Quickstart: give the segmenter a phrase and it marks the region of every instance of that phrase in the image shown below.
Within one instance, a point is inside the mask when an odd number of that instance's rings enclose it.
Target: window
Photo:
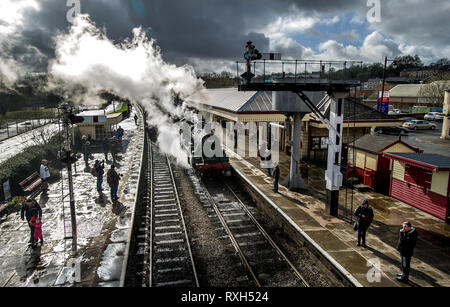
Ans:
[[[95,139],[98,140],[102,140],[107,137],[106,136],[105,127],[102,125],[96,125],[95,128]]]
[[[418,168],[410,165],[406,165],[405,168],[404,180],[409,183],[415,184],[422,187],[429,189],[431,188],[432,174],[432,173],[423,169]]]

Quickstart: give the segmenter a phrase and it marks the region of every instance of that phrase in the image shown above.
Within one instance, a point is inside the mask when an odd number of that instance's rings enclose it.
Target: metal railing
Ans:
[[[48,124],[57,122],[57,119],[34,119],[30,120],[30,119],[25,120],[15,119],[16,120],[0,122],[0,141],[3,141],[30,131],[44,126]]]
[[[283,82],[302,83],[322,83],[326,84],[333,83],[341,83],[345,80],[349,83],[354,83],[356,80],[356,76],[351,76],[351,68],[355,66],[363,66],[363,61],[333,61],[311,60],[260,60],[251,62],[251,73],[256,76],[252,79],[251,83],[262,82],[276,82],[281,79]],[[236,61],[236,78],[238,85],[242,84],[247,81],[240,75],[247,71],[247,61]]]

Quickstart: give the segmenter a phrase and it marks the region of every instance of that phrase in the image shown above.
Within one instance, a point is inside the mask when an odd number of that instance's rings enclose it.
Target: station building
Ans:
[[[293,132],[293,117],[288,112],[273,111],[280,108],[274,105],[274,96],[272,92],[251,91],[239,91],[235,88],[223,88],[219,89],[208,89],[206,96],[195,100],[199,102],[194,107],[209,120],[219,122],[224,127],[226,122],[240,122],[244,123],[252,122],[272,124],[278,130],[280,150],[290,155]],[[372,127],[381,126],[402,126],[402,121],[375,110],[361,103],[345,99],[344,104],[344,124],[343,143],[347,144],[370,132]],[[327,157],[329,130],[312,112],[302,112],[301,153],[302,160],[306,160],[321,163],[326,163]],[[329,120],[331,103],[326,92],[305,92],[313,103]],[[287,103],[282,99],[278,99],[277,104]]]
[[[450,211],[450,201],[449,197],[450,187],[450,158],[445,156],[434,154],[404,153],[383,153],[383,158],[390,159],[390,168],[392,171],[390,178],[390,196],[430,214],[449,223]]]
[[[412,146],[398,138],[387,136],[380,136],[367,134],[347,146],[348,150],[348,164],[354,167],[349,169],[348,177],[355,177],[366,186],[371,187],[375,191],[383,194],[388,195],[389,191],[389,182],[390,174],[389,159],[383,156],[384,153],[416,153],[420,150]]]
[[[76,131],[79,131],[80,134],[86,136],[90,135],[94,141],[102,141],[106,137],[111,137],[112,132],[115,126],[119,124],[123,119],[123,113],[116,113],[106,114],[106,110],[93,110],[89,111],[85,111],[76,115],[84,118],[84,122],[76,124]]]

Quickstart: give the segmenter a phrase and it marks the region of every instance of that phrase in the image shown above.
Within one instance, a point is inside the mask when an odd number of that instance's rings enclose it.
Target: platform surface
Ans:
[[[26,222],[20,220],[20,211],[0,218],[0,287],[70,287],[74,286],[91,287],[105,287],[118,286],[130,227],[131,216],[135,203],[137,180],[139,174],[141,153],[144,139],[144,131],[140,117],[141,126],[136,127],[133,112],[130,118],[120,123],[125,132],[123,139],[124,150],[121,154],[115,169],[124,176],[119,187],[119,201],[114,203],[110,202],[110,190],[106,181],[106,172],[111,166],[110,160],[105,166],[103,189],[104,196],[100,198],[96,190],[96,178],[84,169],[84,160],[80,159],[76,164],[76,171],[74,171],[74,189],[77,219],[78,247],[78,256],[72,256],[71,248],[72,240],[64,240],[63,209],[61,203],[61,189],[68,195],[68,185],[61,186],[61,181],[50,184],[48,196],[39,195],[35,198],[41,205],[43,213],[43,227],[44,245],[33,249],[28,243],[30,230]],[[80,263],[81,282],[77,282],[72,276],[74,270],[70,264],[70,259]],[[95,159],[104,160],[104,153],[93,153],[93,158],[89,162],[92,167]]]
[[[248,180],[271,200],[299,227],[354,277],[362,286],[375,287],[393,287],[422,286],[429,287],[442,286],[446,287],[450,286],[450,225],[428,214],[387,196],[373,192],[363,192],[353,191],[353,208],[351,200],[352,190],[341,189],[339,198],[340,208],[338,218],[328,215],[325,210],[326,193],[324,176],[325,170],[311,165],[302,164],[302,173],[309,190],[304,192],[293,192],[280,185],[278,194],[273,192],[273,180],[267,175],[267,169],[261,169],[257,158],[243,158],[234,154],[230,159],[233,167],[245,176]],[[410,282],[406,284],[396,281],[396,274],[401,272],[401,266],[399,254],[396,248],[400,227],[405,220],[410,220],[419,233],[419,237],[411,264]],[[357,247],[357,234],[353,229],[349,213],[365,198],[369,199],[369,203],[374,211],[374,221],[368,231],[366,239],[367,248]],[[290,163],[290,157],[280,152],[280,159],[281,181],[288,175]],[[367,277],[370,270],[375,267],[369,263],[377,265],[380,278],[374,281]],[[347,204],[345,199],[347,195]]]

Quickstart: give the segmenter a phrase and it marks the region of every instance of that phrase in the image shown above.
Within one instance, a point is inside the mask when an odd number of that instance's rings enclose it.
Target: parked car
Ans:
[[[442,120],[444,116],[442,116],[444,115],[438,112],[430,112],[428,113],[424,116],[425,121],[426,120]]]
[[[418,119],[411,117],[403,117],[405,118],[401,118],[399,119],[403,121],[403,123],[413,121]]]
[[[409,133],[409,130],[405,128],[401,127],[393,126],[387,126],[385,127],[375,127],[375,129],[374,130],[377,135],[383,134],[390,135],[405,135]]]
[[[435,120],[436,121],[442,121],[445,117],[446,116],[442,113],[438,113],[437,115],[436,113]]]
[[[437,128],[436,124],[432,123],[422,120],[413,120],[415,121],[405,122],[403,125],[404,128],[412,129],[414,130],[425,129],[429,129],[433,130]]]

